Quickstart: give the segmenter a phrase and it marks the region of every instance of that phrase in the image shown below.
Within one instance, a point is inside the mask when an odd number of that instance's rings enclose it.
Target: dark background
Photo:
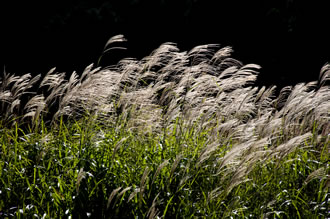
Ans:
[[[258,84],[270,85],[275,84],[280,87],[313,80],[317,80],[320,69],[326,62],[330,61],[329,24],[330,19],[328,7],[320,1],[286,0],[258,0],[254,1],[242,0],[213,1],[209,0],[112,0],[50,1],[18,1],[12,0],[1,4],[1,66],[6,68],[7,72],[19,74],[27,73],[38,74],[44,74],[54,66],[59,71],[71,72],[75,70],[81,72],[87,65],[97,62],[105,44],[110,37],[119,34],[124,34],[128,41],[125,45],[128,49],[124,52],[119,50],[106,55],[102,61],[101,66],[113,64],[124,57],[142,58],[165,42],[176,42],[181,51],[188,50],[200,44],[215,43],[225,46],[233,46],[234,52],[233,57],[245,63],[255,63],[263,66],[258,80]]]

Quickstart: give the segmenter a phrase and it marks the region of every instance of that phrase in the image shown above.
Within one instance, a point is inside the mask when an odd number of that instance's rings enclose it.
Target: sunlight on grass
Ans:
[[[1,116],[0,125],[0,218],[35,218],[189,218],[193,217],[212,218],[324,218],[329,214],[329,142],[330,88],[325,84],[329,79],[329,64],[321,69],[320,81],[283,88],[278,97],[274,96],[275,87],[267,88],[252,87],[259,67],[255,65],[245,65],[229,57],[232,50],[228,47],[218,50],[216,45],[198,46],[188,52],[180,52],[173,43],[164,44],[149,56],[139,61],[130,59],[123,60],[115,67],[93,69],[90,65],[80,77],[74,72],[67,82],[63,73],[54,73],[54,68],[39,82],[39,89],[32,90],[41,77],[5,75],[1,78],[0,91]]]

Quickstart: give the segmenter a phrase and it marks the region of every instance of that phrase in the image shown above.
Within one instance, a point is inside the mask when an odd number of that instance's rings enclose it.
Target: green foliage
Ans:
[[[328,152],[329,141],[325,141],[318,147],[314,146],[315,137],[308,138],[303,145],[283,158],[269,155],[266,159],[254,163],[244,175],[242,180],[235,182],[237,172],[230,170],[230,165],[223,169],[220,168],[222,160],[226,153],[226,144],[221,145],[207,156],[203,158],[211,130],[198,130],[198,124],[188,126],[178,120],[173,128],[165,128],[161,135],[151,134],[147,135],[114,126],[110,127],[101,125],[91,118],[83,118],[74,122],[59,121],[58,126],[50,128],[41,125],[39,130],[26,133],[17,125],[12,128],[1,127],[0,138],[1,149],[0,170],[0,211],[1,217],[29,218],[34,216],[38,218],[70,217],[77,218],[114,218],[153,217],[157,216],[169,218],[204,217],[216,218],[225,217],[254,218],[263,216],[269,218],[283,218],[287,217],[302,218],[326,217],[329,183],[329,156]]]

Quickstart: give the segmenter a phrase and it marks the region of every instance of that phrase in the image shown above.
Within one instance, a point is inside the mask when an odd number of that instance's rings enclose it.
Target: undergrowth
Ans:
[[[204,158],[206,144],[210,130],[197,130],[196,124],[187,127],[178,120],[174,129],[164,129],[161,135],[143,135],[129,131],[124,127],[104,127],[86,117],[77,121],[69,123],[60,122],[58,126],[53,128],[41,126],[39,130],[26,133],[17,126],[10,129],[1,127],[0,207],[1,217],[34,218],[56,218],[63,217],[84,218],[88,217],[97,218],[165,217],[170,218],[203,217],[213,218],[226,217],[253,218],[259,217],[272,218],[288,217],[293,218],[307,218],[326,217],[329,197],[329,156],[328,152],[329,141],[317,145],[313,135],[304,140],[300,147],[281,158],[269,154],[262,160],[248,166],[248,170],[243,168],[242,172],[230,170],[230,166],[221,168],[224,156],[233,144],[224,144],[219,140],[219,147]],[[268,147],[276,148],[277,144]]]

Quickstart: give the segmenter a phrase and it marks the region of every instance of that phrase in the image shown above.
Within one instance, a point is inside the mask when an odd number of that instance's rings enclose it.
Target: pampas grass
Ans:
[[[29,73],[19,77],[5,72],[0,79],[0,99],[2,158],[1,167],[13,171],[8,165],[13,161],[6,150],[12,147],[15,164],[21,165],[16,154],[21,150],[40,150],[37,161],[27,157],[25,165],[30,166],[36,162],[44,162],[42,168],[52,169],[51,156],[55,156],[59,166],[51,173],[60,174],[63,168],[73,180],[60,175],[58,181],[67,187],[58,187],[53,195],[68,192],[66,197],[71,200],[63,206],[68,208],[67,214],[61,210],[62,205],[55,203],[46,214],[51,215],[62,214],[79,215],[81,210],[103,217],[111,215],[138,216],[153,218],[178,216],[211,217],[215,218],[228,216],[253,217],[263,214],[266,218],[279,216],[282,210],[286,216],[302,217],[302,213],[317,216],[325,216],[324,206],[324,188],[328,188],[329,130],[330,109],[329,64],[322,66],[319,81],[285,87],[275,96],[276,87],[254,87],[260,66],[253,64],[246,65],[230,57],[232,52],[230,47],[221,48],[214,44],[198,46],[187,52],[180,52],[175,43],[165,43],[141,60],[127,58],[110,67],[94,67],[90,65],[81,73],[73,72],[69,77],[53,68],[44,76],[32,77]],[[302,200],[300,204],[295,202],[287,208],[283,208],[282,199],[283,191],[282,186],[275,186],[281,176],[286,177],[293,176],[282,180],[292,183],[295,179],[299,185],[293,191],[297,200]],[[314,194],[301,194],[311,183],[322,196],[316,194],[318,206],[311,210],[306,203]],[[0,215],[11,215],[10,205],[14,204],[10,190],[5,193],[9,205],[0,201]],[[47,185],[44,173],[35,166],[31,173],[35,186],[37,178]],[[125,41],[124,36],[119,35],[110,39],[105,46],[104,52],[111,52],[111,44]],[[259,198],[254,204],[250,199],[251,192],[255,192]],[[11,186],[3,181],[0,193]],[[2,171],[1,179],[10,179],[10,175]],[[35,216],[46,210],[36,207]],[[39,196],[34,193],[25,200],[32,200]],[[270,190],[280,189],[277,198]],[[234,195],[245,195],[240,202]],[[287,174],[287,168],[293,168],[294,173]],[[40,192],[41,200],[49,200]],[[321,183],[319,187],[314,183],[316,179]],[[311,159],[319,164],[308,164]],[[96,199],[105,200],[99,205]],[[296,160],[293,167],[290,160]],[[264,201],[271,203],[265,206]]]

